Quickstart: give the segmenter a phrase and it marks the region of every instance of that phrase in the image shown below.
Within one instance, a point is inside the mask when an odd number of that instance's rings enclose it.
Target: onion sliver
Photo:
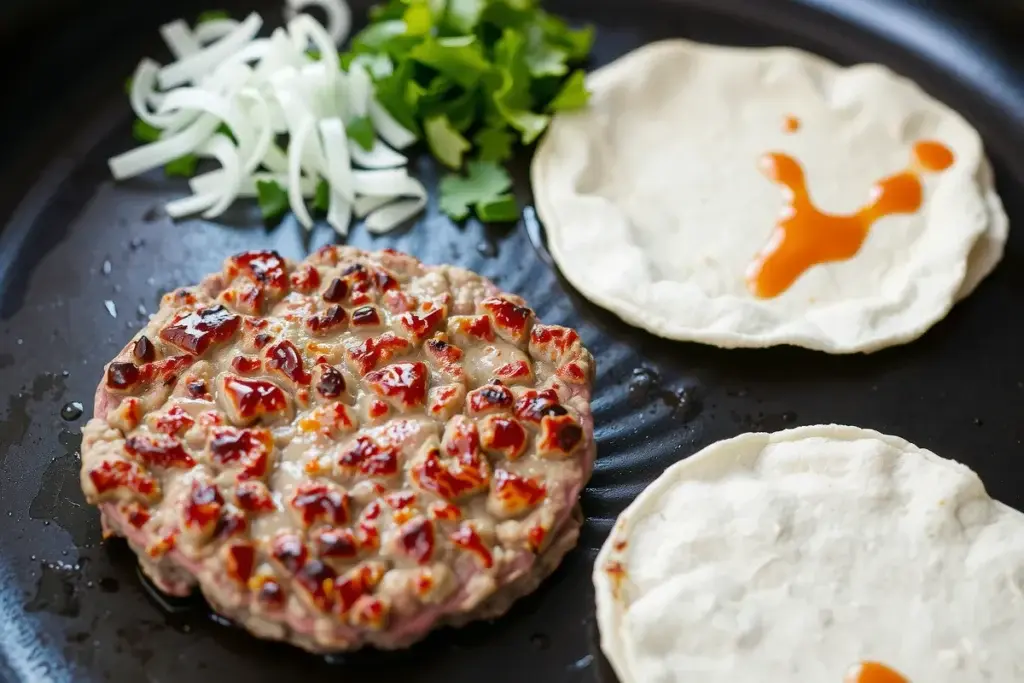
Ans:
[[[338,193],[342,199],[349,203],[353,201],[355,197],[354,181],[344,125],[339,118],[323,120],[319,122],[319,129],[326,159],[327,177],[333,191]]]
[[[350,141],[348,146],[351,158],[361,167],[369,169],[381,169],[405,166],[408,160],[405,156],[391,149],[379,140],[375,140],[373,147],[368,151],[354,141]]]
[[[238,27],[239,23],[237,20],[226,18],[200,22],[194,29],[193,34],[196,41],[201,45],[205,45],[221,39],[228,35]]]
[[[225,212],[236,199],[241,182],[242,174],[241,164],[238,151],[229,137],[222,134],[218,134],[205,144],[201,151],[204,156],[213,156],[222,166],[222,180],[217,203],[204,212],[203,217],[210,219],[214,218]]]
[[[178,130],[197,118],[199,114],[193,111],[182,111],[170,113],[158,113],[150,111],[149,102],[153,100],[156,93],[155,88],[160,65],[147,57],[140,62],[133,76],[129,94],[130,103],[136,116],[148,124],[156,128]],[[164,98],[160,97],[161,103]]]
[[[351,10],[343,0],[286,0],[286,17],[290,18],[298,12],[311,7],[317,7],[323,10],[327,16],[327,30],[335,44],[341,44],[347,37],[352,25]]]
[[[308,229],[312,229],[313,221],[304,202],[300,188],[302,176],[302,159],[304,155],[304,150],[311,139],[314,131],[314,121],[310,116],[301,122],[294,133],[289,147],[288,170],[288,194],[290,207],[301,224]]]
[[[212,70],[222,61],[239,50],[247,43],[253,39],[262,26],[262,19],[257,13],[253,13],[232,32],[220,40],[161,69],[158,78],[160,86],[165,89],[195,81]]]
[[[369,115],[374,126],[380,135],[388,144],[397,149],[403,149],[414,143],[417,139],[415,134],[405,128],[393,118],[389,112],[372,97],[369,104]]]
[[[186,23],[180,19],[161,26],[159,30],[161,35],[175,59],[180,60],[199,51],[201,46]]]
[[[210,137],[219,125],[217,118],[204,114],[187,128],[169,137],[136,148],[111,159],[108,164],[115,179],[120,180],[136,176],[192,153]]]
[[[421,199],[400,200],[373,212],[366,219],[365,224],[368,230],[372,233],[378,234],[390,231],[402,223],[411,218],[422,210],[426,202],[425,198]]]

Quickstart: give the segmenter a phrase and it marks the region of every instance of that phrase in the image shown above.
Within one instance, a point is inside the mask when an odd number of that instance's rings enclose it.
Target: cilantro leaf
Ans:
[[[326,180],[321,179],[317,185],[312,205],[315,210],[322,212],[328,212],[330,203],[330,186]]]
[[[403,21],[405,25],[405,29],[404,34],[412,36],[424,36],[430,33],[433,23],[430,8],[426,3],[421,0],[416,2],[412,2],[403,14]]]
[[[147,143],[154,142],[160,139],[161,131],[155,127],[147,123],[141,119],[135,119],[132,130],[134,138],[140,142]]]
[[[406,99],[406,86],[412,80],[413,62],[407,61],[401,64],[393,73],[377,81],[375,92],[376,99],[403,127],[415,133],[420,131],[415,108],[409,105]]]
[[[519,219],[519,211],[517,203],[514,197],[510,194],[504,194],[494,198],[479,202],[476,207],[476,214],[481,221],[490,222],[513,222]]]
[[[370,151],[373,147],[375,142],[376,136],[371,120],[366,116],[353,118],[349,123],[346,130],[348,138],[354,141],[366,151]]]
[[[512,146],[516,138],[505,126],[500,127],[489,127],[481,129],[474,138],[474,142],[479,146],[479,158],[484,161],[502,162],[512,157]]]
[[[200,13],[196,21],[196,25],[210,22],[218,20],[229,19],[230,17],[229,12],[222,10],[211,10]]]
[[[289,203],[287,192],[277,183],[273,181],[258,180],[256,184],[257,194],[257,202],[262,215],[265,220],[272,220],[284,214],[289,209]]]
[[[553,111],[565,111],[582,108],[588,103],[590,95],[585,83],[585,73],[581,70],[576,70],[566,79],[560,91],[550,103],[548,108]]]
[[[433,153],[442,163],[451,168],[456,169],[461,167],[463,154],[471,148],[471,144],[453,127],[446,115],[440,115],[424,121],[424,130],[427,143]]]
[[[538,17],[538,24],[542,29],[545,37],[551,44],[565,48],[568,52],[570,61],[580,61],[586,58],[592,48],[594,37],[594,27],[589,25],[579,29],[571,29],[562,19],[546,13],[541,13]]]
[[[568,72],[567,62],[569,58],[569,53],[567,49],[548,42],[542,27],[534,24],[528,31],[525,53],[525,60],[531,75],[536,78],[548,76],[562,76]]]
[[[188,178],[194,176],[198,161],[198,156],[189,154],[165,164],[164,170],[165,174],[170,177],[183,177]]]
[[[467,173],[465,177],[451,173],[441,180],[439,187],[440,192],[439,205],[442,211],[455,220],[461,220],[469,216],[470,208],[484,202],[492,202],[500,198],[511,186],[511,179],[506,171],[495,163],[484,161],[470,161],[467,165]]]
[[[481,47],[474,35],[455,38],[442,38],[438,39],[428,38],[410,50],[409,58],[434,69],[464,88],[472,88],[491,67],[485,58]]]

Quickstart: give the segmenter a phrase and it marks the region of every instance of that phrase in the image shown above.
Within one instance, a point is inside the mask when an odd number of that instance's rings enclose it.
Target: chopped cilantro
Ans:
[[[517,203],[514,197],[510,194],[504,194],[489,200],[483,201],[477,204],[476,209],[477,216],[481,221],[490,222],[513,222],[519,219],[519,211]]]
[[[152,126],[141,119],[136,119],[133,124],[133,135],[136,140],[140,142],[147,143],[154,142],[160,139],[161,132],[156,127]]]
[[[349,121],[347,128],[347,136],[365,150],[369,151],[373,148],[376,138],[373,126],[371,121],[367,116],[357,117]]]
[[[480,130],[472,140],[479,146],[479,158],[484,161],[502,162],[512,157],[512,146],[516,137],[505,127],[487,127]]]
[[[443,115],[426,120],[424,127],[427,143],[436,158],[452,169],[461,169],[463,154],[471,148],[471,144],[453,127],[447,116]]]
[[[564,83],[561,89],[551,102],[549,108],[553,111],[563,111],[583,108],[589,100],[590,94],[585,85],[585,75],[583,71],[577,70],[572,73]]]
[[[322,212],[327,212],[330,205],[330,184],[325,180],[321,179],[317,185],[312,205],[315,210]]]
[[[222,10],[212,10],[203,12],[198,17],[196,23],[197,25],[213,21],[228,19],[230,18],[229,12]]]
[[[180,158],[167,163],[164,168],[165,174],[171,177],[192,177],[195,173],[199,158],[191,153]]]
[[[258,205],[262,215],[265,220],[272,220],[284,214],[289,209],[289,203],[287,192],[277,182],[259,180],[256,184]]]
[[[486,206],[489,214],[500,216],[508,215],[506,194],[511,186],[511,179],[506,171],[495,163],[486,161],[470,161],[467,165],[467,176],[448,174],[440,183],[440,195],[439,204],[442,211],[455,220],[465,219],[469,215],[471,208],[476,208],[479,217],[482,206]],[[507,218],[487,218],[492,221],[515,220]]]

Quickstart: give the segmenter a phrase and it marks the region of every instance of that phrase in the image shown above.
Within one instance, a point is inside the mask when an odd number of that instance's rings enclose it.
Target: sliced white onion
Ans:
[[[267,38],[256,38],[263,19],[253,13],[242,22],[226,19],[212,20],[191,28],[181,20],[164,25],[160,31],[177,61],[163,67],[148,58],[139,63],[130,92],[131,106],[141,120],[161,131],[159,140],[110,159],[111,173],[118,179],[136,176],[190,154],[216,159],[220,167],[189,180],[192,195],[167,203],[167,211],[174,219],[199,212],[206,218],[217,218],[240,197],[259,197],[258,183],[271,181],[286,189],[290,207],[300,223],[309,229],[314,223],[306,202],[317,196],[321,182],[329,187],[328,223],[341,235],[346,235],[354,215],[365,218],[370,232],[383,232],[403,223],[424,207],[427,195],[421,183],[407,174],[408,159],[394,149],[412,144],[417,137],[402,126],[373,99],[373,80],[366,66],[356,60],[347,74],[338,67],[337,44],[348,34],[352,17],[344,0],[287,0],[288,29],[277,29]],[[345,121],[368,115],[379,136],[369,151],[348,139]],[[330,16],[327,29],[300,9],[319,6]],[[287,150],[278,146],[277,135],[289,136]],[[229,127],[233,135],[216,133],[221,122]],[[314,59],[307,53],[312,46],[320,54]]]
[[[192,82],[211,71],[222,61],[239,50],[255,37],[262,25],[262,19],[257,13],[253,13],[233,31],[220,40],[161,69],[158,78],[161,88],[166,89]]]
[[[339,118],[320,120],[319,128],[326,160],[326,175],[333,191],[337,193],[346,202],[351,203],[355,197],[355,186],[344,125]]]
[[[169,137],[139,147],[109,160],[110,169],[114,178],[120,180],[136,176],[162,166],[170,162],[192,153],[211,137],[220,123],[214,116],[203,115],[185,129]]]
[[[302,177],[302,162],[305,150],[312,137],[314,130],[314,120],[310,117],[300,122],[293,134],[289,147],[288,182],[288,194],[290,207],[301,224],[308,229],[312,228],[313,220],[309,213],[304,201],[300,190]]]
[[[149,107],[156,94],[155,88],[160,65],[147,57],[140,62],[133,76],[129,95],[130,103],[136,116],[151,126],[162,129],[169,128],[175,130],[180,129],[197,118],[199,112],[191,111],[182,111],[170,113],[160,113],[152,112]],[[161,103],[165,99],[161,95],[160,99]]]
[[[180,60],[199,51],[201,46],[185,22],[180,19],[161,26],[159,30],[161,35],[175,59]]]
[[[205,144],[201,151],[204,156],[212,156],[222,165],[222,179],[218,201],[203,213],[204,218],[211,219],[220,215],[228,209],[237,197],[242,178],[242,169],[239,153],[229,137],[222,134],[218,134]]]
[[[371,98],[368,109],[372,123],[382,138],[393,147],[400,150],[413,144],[417,139],[414,133],[410,131],[397,122],[385,108],[377,102],[375,98]]]
[[[286,0],[285,16],[289,19],[293,18],[297,13],[310,7],[319,7],[327,16],[328,22],[326,30],[330,35],[335,44],[341,44],[347,37],[352,21],[350,7],[342,0]]]
[[[193,32],[194,39],[201,45],[206,45],[221,39],[228,35],[239,26],[239,21],[228,18],[200,22],[195,28]]]

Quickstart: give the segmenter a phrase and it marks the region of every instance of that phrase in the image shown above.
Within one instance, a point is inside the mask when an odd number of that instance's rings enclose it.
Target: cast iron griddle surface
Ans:
[[[433,207],[411,230],[376,239],[356,228],[350,242],[363,247],[396,247],[432,263],[450,262],[476,270],[528,299],[545,321],[576,326],[599,362],[595,414],[600,458],[582,501],[588,519],[579,547],[539,591],[494,623],[440,632],[405,653],[366,652],[329,660],[258,640],[211,619],[197,602],[158,605],[136,575],[134,557],[122,542],[101,543],[97,512],[85,505],[78,483],[79,421],[62,421],[60,408],[70,400],[90,404],[103,364],[119,350],[166,290],[196,281],[234,251],[270,247],[296,259],[334,237],[326,226],[307,237],[291,218],[271,230],[261,226],[246,206],[219,225],[192,220],[173,225],[158,207],[184,185],[157,175],[117,186],[109,180],[105,159],[132,145],[123,80],[142,55],[160,55],[155,28],[164,20],[210,8],[207,1],[107,3],[102,17],[87,11],[46,27],[45,44],[28,37],[18,63],[19,82],[5,98],[12,123],[0,128],[0,291],[0,386],[8,396],[0,418],[0,681],[190,681],[414,681],[425,683],[614,682],[598,650],[590,577],[593,558],[617,513],[668,465],[715,440],[747,431],[835,421],[879,429],[966,462],[980,473],[997,499],[1024,507],[1021,415],[1024,411],[1024,317],[1019,315],[1024,275],[1024,85],[997,44],[952,13],[931,15],[906,3],[871,1],[840,3],[834,16],[825,0],[767,3],[762,0],[551,2],[551,8],[598,24],[597,64],[650,40],[674,35],[736,44],[793,44],[845,62],[876,60],[894,66],[964,113],[982,131],[995,164],[1000,189],[1016,229],[998,272],[921,341],[870,356],[836,357],[794,349],[730,351],[666,342],[629,328],[571,292],[530,242],[535,223],[507,230],[451,224]],[[281,2],[222,2],[237,14],[255,7],[271,17]],[[434,168],[422,161],[418,167],[432,185]],[[520,173],[519,190],[528,201],[528,187]]]

